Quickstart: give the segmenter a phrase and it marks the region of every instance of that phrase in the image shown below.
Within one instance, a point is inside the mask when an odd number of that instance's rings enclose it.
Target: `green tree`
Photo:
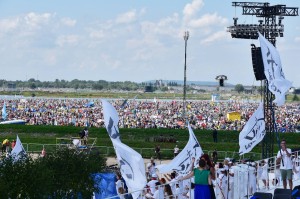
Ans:
[[[245,90],[243,85],[242,84],[238,84],[236,85],[235,86],[235,91],[237,91],[239,93],[244,91]]]
[[[297,94],[294,94],[293,99],[292,97],[292,101],[299,101],[299,98]]]
[[[36,84],[35,83],[31,83],[30,86],[31,89],[36,89]]]
[[[105,168],[105,159],[96,152],[89,153],[87,154],[83,152],[80,153],[74,150],[66,149],[61,149],[44,157],[34,160],[30,157],[26,157],[16,162],[11,158],[7,158],[3,159],[0,165],[0,177],[1,175],[0,188],[1,198],[28,198],[32,199],[55,198],[70,198],[80,192],[84,198],[90,198],[93,192],[98,191],[94,186],[94,181],[91,174],[96,173],[103,172]]]

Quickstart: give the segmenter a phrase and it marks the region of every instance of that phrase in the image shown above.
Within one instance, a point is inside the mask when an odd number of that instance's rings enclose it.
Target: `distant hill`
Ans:
[[[218,86],[219,84],[219,82],[217,81],[187,81],[187,85],[191,85],[206,86]],[[175,82],[179,85],[183,85],[184,83],[184,81],[182,80],[160,80],[165,84],[171,82]],[[157,80],[148,80],[150,81],[146,81],[146,83],[150,83],[154,84]],[[233,86],[235,85],[225,82],[226,86]]]

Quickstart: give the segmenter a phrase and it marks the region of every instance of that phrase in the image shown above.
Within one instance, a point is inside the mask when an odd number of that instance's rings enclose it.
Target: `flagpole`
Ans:
[[[186,64],[187,52],[186,54],[187,50],[187,41],[189,37],[189,31],[185,31],[184,35],[183,39],[184,37],[185,45],[185,55],[184,70],[184,80],[183,95],[183,119],[186,124],[186,66],[187,68]]]

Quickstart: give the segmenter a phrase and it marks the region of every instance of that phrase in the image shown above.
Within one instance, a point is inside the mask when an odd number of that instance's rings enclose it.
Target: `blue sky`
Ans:
[[[258,40],[250,40],[232,39],[226,28],[234,23],[232,17],[237,16],[241,24],[257,23],[257,17],[241,15],[242,11],[240,7],[235,8],[230,5],[232,1],[222,0],[113,0],[106,1],[100,0],[88,0],[84,1],[74,0],[28,0],[24,1],[10,0],[0,0],[0,60],[1,68],[0,79],[15,80],[25,80],[31,78],[50,81],[57,79],[63,79],[67,80],[78,79],[86,80],[131,81],[139,82],[158,79],[183,80],[184,64],[184,42],[183,35],[185,30],[189,30],[190,36],[187,46],[187,80],[196,81],[214,81],[217,75],[227,75],[230,83],[240,83],[244,85],[261,85],[255,79],[252,66],[250,46],[251,42],[259,46]],[[300,16],[296,17],[286,17],[283,21],[285,28],[285,37],[277,39],[277,47],[280,54],[284,72],[287,79],[293,82],[296,87],[300,86],[299,70],[300,56]],[[300,0],[273,0],[271,5],[284,4],[291,7],[300,7]],[[266,2],[258,0],[254,2]]]

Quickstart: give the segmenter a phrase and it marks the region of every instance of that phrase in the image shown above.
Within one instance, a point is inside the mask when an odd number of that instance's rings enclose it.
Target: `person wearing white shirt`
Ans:
[[[283,188],[286,189],[287,187],[287,179],[289,182],[289,186],[291,190],[293,189],[292,174],[293,174],[292,169],[293,167],[292,162],[291,149],[287,148],[286,146],[286,142],[287,141],[283,140],[281,142],[281,147],[280,151],[278,151],[277,155],[276,164],[280,164],[281,179],[282,179],[283,184]]]
[[[155,184],[155,190],[152,198],[155,199],[160,199],[161,197],[161,193],[163,193],[160,189],[160,184],[161,183],[157,182]]]
[[[174,149],[174,157],[176,157],[179,153],[179,149],[177,145],[176,145]]]
[[[147,169],[146,174],[147,172],[147,178],[151,178],[153,174],[157,173],[156,172],[155,168],[156,164],[155,165],[154,159],[152,156],[150,161],[152,161],[147,164]]]
[[[121,180],[122,177],[121,174],[118,173],[117,176],[116,186],[116,190],[118,194],[119,195],[120,195],[119,190],[120,187],[124,188],[123,187],[123,182]]]
[[[154,194],[156,190],[155,188],[157,181],[158,183],[157,176],[156,174],[152,174],[152,178],[147,184],[149,187],[152,195],[154,195]]]
[[[261,162],[262,166],[261,169],[262,167],[262,171],[261,178],[263,182],[264,186],[264,188],[270,189],[269,188],[269,182],[268,167],[268,160],[262,160]]]

